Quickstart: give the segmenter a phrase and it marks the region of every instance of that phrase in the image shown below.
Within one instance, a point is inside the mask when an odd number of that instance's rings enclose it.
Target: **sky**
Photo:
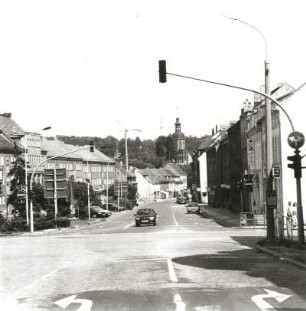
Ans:
[[[306,20],[305,16],[306,4],[305,0],[210,0],[107,0],[85,0],[0,1],[0,113],[10,112],[14,120],[26,131],[33,132],[48,126],[52,127],[45,136],[65,135],[105,137],[111,135],[120,139],[124,137],[125,129],[129,138],[153,139],[174,132],[175,118],[180,118],[183,134],[201,137],[212,132],[212,128],[238,120],[245,98],[253,103],[253,93],[168,75],[166,84],[158,83],[158,59],[167,60],[167,72],[259,90],[264,83],[264,60],[270,64],[270,82],[272,90],[280,83],[287,83],[295,88],[306,82],[306,47],[305,40]],[[264,36],[266,44],[259,32],[249,25],[256,27]],[[238,19],[248,24],[230,19],[225,16]]]

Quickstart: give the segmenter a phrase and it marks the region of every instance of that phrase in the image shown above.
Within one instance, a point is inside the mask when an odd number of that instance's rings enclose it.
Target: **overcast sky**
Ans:
[[[258,28],[266,38],[271,74],[271,88],[285,82],[296,88],[306,81],[306,46],[305,42],[306,20],[306,0],[249,0],[235,1],[150,0],[68,1],[62,0],[12,1],[0,1],[0,113],[11,112],[14,120],[26,131],[35,131],[46,126],[53,126],[47,135],[104,136],[110,135],[123,139],[125,129],[142,129],[141,133],[129,131],[128,137],[153,138],[173,132],[175,120],[179,116],[184,134],[200,136],[211,133],[213,127],[238,119],[245,99],[253,100],[252,93],[169,76],[166,84],[158,84],[158,59],[167,59],[167,71],[173,73],[232,84],[258,90],[264,83],[264,61],[266,57],[264,41],[258,32],[245,24],[223,17],[228,16],[240,19]]]

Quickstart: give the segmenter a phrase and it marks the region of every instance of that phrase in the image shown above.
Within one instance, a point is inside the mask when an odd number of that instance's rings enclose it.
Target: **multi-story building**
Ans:
[[[193,160],[191,164],[191,175],[192,183],[194,190],[196,187],[196,191],[194,194],[194,200],[198,202],[208,203],[208,199],[207,186],[208,188],[207,179],[207,156],[206,151],[210,146],[212,142],[211,136],[206,136],[204,140],[193,154]]]
[[[31,181],[44,184],[44,169],[66,168],[66,180],[72,179],[77,182],[90,182],[93,188],[96,192],[101,194],[101,200],[104,196],[107,188],[115,183],[116,176],[115,161],[96,149],[91,153],[89,147],[69,145],[55,139],[47,139],[42,137],[41,134],[26,132],[21,129],[21,127],[12,120],[10,113],[0,115],[0,182],[2,185],[0,196],[0,208],[5,210],[6,206],[7,198],[10,193],[10,179],[7,175],[12,163],[15,158],[15,153],[18,152],[24,155],[27,165],[28,186]]]
[[[11,113],[0,114],[0,212],[9,215],[9,206],[7,206],[7,200],[10,193],[10,183],[11,179],[8,175],[11,165],[15,160],[16,153],[20,154],[22,152],[20,146],[20,138],[24,135],[24,131],[22,129],[11,117]]]
[[[248,173],[247,141],[246,136],[246,132],[248,128],[249,115],[253,112],[253,106],[247,101],[244,102],[244,107],[241,111],[240,119],[235,123],[232,122],[228,130],[227,129],[229,144],[229,160],[230,182],[230,210],[237,212],[247,212],[251,210],[251,203],[250,196],[251,192],[245,185],[244,181],[245,177]]]
[[[59,168],[66,168],[67,179],[72,175],[75,182],[83,182],[89,180],[95,192],[101,192],[115,183],[115,161],[96,149],[92,152],[90,152],[89,148],[65,144],[63,141],[43,139],[42,145],[42,149],[46,154],[48,161],[41,167],[46,169]],[[62,154],[67,154],[53,159],[51,158]]]
[[[229,207],[230,202],[229,201],[230,179],[229,174],[229,152],[227,131],[227,127],[221,127],[221,129],[216,131],[212,137],[212,143],[206,151],[207,155],[207,181],[208,201],[211,206],[216,207]]]
[[[9,171],[10,171],[11,165],[15,160],[16,152],[21,153],[20,149],[16,149],[16,146],[13,140],[8,137],[5,133],[0,130],[0,213],[4,213],[7,214],[7,200],[10,193],[10,183],[11,179],[8,175]]]
[[[255,96],[253,113],[249,115],[249,126],[246,135],[248,162],[248,172],[253,174],[253,190],[250,197],[251,203],[251,211],[257,213],[266,213],[267,205],[266,203],[267,199],[266,195],[267,181],[266,158],[267,160],[266,145],[266,118],[265,105],[263,100],[261,97]],[[281,132],[280,113],[276,106],[272,104],[272,110],[271,114],[272,118],[272,139],[273,167],[282,167],[282,156],[281,151],[282,147],[281,138]],[[283,190],[282,183],[283,177],[282,176],[273,179],[273,188],[276,193],[276,198],[277,206],[275,210],[275,217],[281,220],[283,213]],[[271,92],[271,96],[281,102],[287,99],[293,94],[294,90],[292,87],[287,84],[281,84]],[[278,226],[282,226],[280,222]]]

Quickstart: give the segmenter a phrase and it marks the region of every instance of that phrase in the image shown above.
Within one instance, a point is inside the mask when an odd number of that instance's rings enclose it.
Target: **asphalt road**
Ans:
[[[203,214],[187,214],[184,205],[178,205],[172,200],[151,204],[159,214],[158,225],[136,227],[132,210],[114,213],[108,220],[72,229],[64,229],[42,233],[28,234],[0,238],[1,255],[0,310],[66,310],[70,311],[111,310],[117,311],[140,310],[212,311],[285,310],[306,310],[306,271],[254,250],[255,242],[266,234],[261,229],[224,228]]]

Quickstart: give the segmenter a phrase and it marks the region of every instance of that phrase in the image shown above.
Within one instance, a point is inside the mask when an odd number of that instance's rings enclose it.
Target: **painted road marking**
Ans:
[[[288,295],[284,294],[274,291],[265,289],[265,292],[266,290],[267,294],[256,295],[251,297],[252,300],[257,306],[260,310],[265,311],[269,309],[274,309],[274,307],[266,301],[263,299],[268,298],[273,298],[279,302],[280,303],[292,296],[293,295]]]
[[[87,299],[76,299],[77,295],[73,295],[60,300],[59,300],[53,303],[59,306],[63,309],[65,310],[69,305],[73,303],[73,304],[77,303],[80,304],[80,307],[74,311],[90,311],[92,307],[93,303],[91,300]]]
[[[168,269],[169,273],[170,281],[174,283],[178,283],[178,279],[177,279],[173,263],[171,258],[168,258],[167,261],[168,265]]]
[[[175,216],[174,212],[172,212],[174,222],[177,227],[179,225]]]
[[[21,293],[28,290],[36,285],[41,282],[44,281],[61,270],[63,269],[71,263],[66,263],[66,264],[59,268],[54,270],[51,272],[36,280],[32,283],[21,289],[17,291],[18,294],[22,294]]]
[[[167,258],[146,258],[132,259],[118,258],[113,260],[109,259],[105,259],[105,261],[110,262],[133,262],[150,261],[163,261]]]
[[[124,227],[124,229],[126,229],[130,227],[134,224],[134,222]]]
[[[186,305],[183,301],[180,295],[181,294],[176,294],[174,295],[174,299],[173,301],[176,305],[176,311],[185,311],[186,309]]]

